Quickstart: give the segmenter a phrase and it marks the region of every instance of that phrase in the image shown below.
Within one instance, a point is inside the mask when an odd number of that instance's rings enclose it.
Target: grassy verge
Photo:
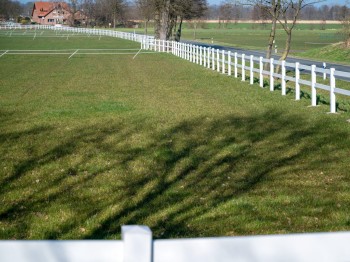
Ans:
[[[304,98],[299,102],[294,102],[291,95],[282,98],[279,93],[249,85],[166,54],[140,54],[134,61],[131,56],[75,56],[71,59],[61,56],[2,56],[0,66],[0,199],[0,239],[107,239],[120,237],[120,226],[124,224],[144,224],[150,226],[156,238],[245,235],[300,232],[337,231],[350,229],[350,189],[349,164],[350,133],[349,112],[329,116],[327,106],[308,108],[309,100]],[[130,42],[108,39],[104,46],[133,46]],[[56,49],[55,43],[46,44],[42,38],[41,48]],[[0,38],[1,47],[10,46],[8,39]],[[100,42],[90,42],[91,48],[96,48]],[[79,49],[79,44],[71,45]]]
[[[330,61],[345,62],[349,63],[350,59],[350,49],[343,46],[343,44],[336,44],[334,45],[329,45],[325,47],[316,49],[313,49],[303,53],[299,54],[299,56],[311,58],[318,59],[321,57],[326,61]]]

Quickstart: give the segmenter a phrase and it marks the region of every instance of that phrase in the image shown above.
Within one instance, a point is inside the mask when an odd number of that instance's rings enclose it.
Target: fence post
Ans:
[[[317,104],[317,98],[316,85],[315,87],[316,83],[316,65],[312,65],[311,68],[311,85],[312,101],[312,106],[316,106]]]
[[[274,91],[274,59],[272,58],[270,58],[270,91]]]
[[[206,58],[207,52],[207,50],[205,46],[203,50],[203,56],[204,54],[203,59],[203,66],[206,67],[207,57]]]
[[[242,81],[245,81],[245,54],[242,54]]]
[[[281,71],[282,75],[281,80],[282,84],[281,82],[282,88],[282,95],[285,96],[286,94],[286,81],[285,79],[286,75],[285,60],[283,60],[282,63],[282,73]]]
[[[192,45],[192,62],[195,63],[196,63],[196,56],[197,58],[196,50],[196,46],[194,45]]]
[[[186,44],[186,60],[189,60],[190,58],[190,44]]]
[[[237,67],[237,52],[235,52],[234,55],[234,77],[237,78],[238,77],[238,73],[237,70],[238,72]]]
[[[254,76],[253,72],[254,64],[253,59],[253,55],[250,55],[250,84],[253,85],[254,81]]]
[[[336,69],[332,68],[330,70],[330,89],[331,87],[330,94],[330,112],[332,113],[336,113],[336,100],[335,91],[335,75],[334,77],[335,70]]]
[[[212,49],[212,70],[215,70],[215,49]]]
[[[203,60],[202,57],[203,53],[203,49],[201,45],[199,48],[200,52],[199,50],[199,61],[200,59],[199,63],[202,67],[203,64]]]
[[[226,51],[222,50],[222,74],[225,74],[225,69],[226,71],[225,65],[225,61],[226,63],[225,58],[225,52]]]
[[[263,87],[263,57],[260,57],[259,60],[259,84],[262,89]]]
[[[198,49],[197,51],[197,46],[195,45],[193,45],[193,57],[192,61],[193,63],[197,63],[198,53],[197,54]]]
[[[326,80],[326,72],[324,72],[323,75],[323,80]],[[326,64],[327,63],[323,62],[323,69],[326,69]]]
[[[300,100],[300,85],[299,83],[300,75],[299,62],[296,62],[295,65],[295,96],[296,94],[295,98],[296,100]]]
[[[207,63],[207,67],[210,68],[210,61],[211,47],[208,47],[208,51],[207,58],[208,59]]]
[[[228,74],[230,77],[232,73],[231,62],[231,51],[228,51]]]
[[[122,226],[122,239],[124,243],[124,257],[123,262],[152,262],[152,233],[150,229],[146,226]]]
[[[199,46],[196,46],[196,64],[199,64]]]
[[[220,55],[219,50],[218,48],[216,52],[217,62],[217,72],[220,72]]]
[[[191,64],[193,60],[193,46],[194,45],[190,44],[190,60]]]

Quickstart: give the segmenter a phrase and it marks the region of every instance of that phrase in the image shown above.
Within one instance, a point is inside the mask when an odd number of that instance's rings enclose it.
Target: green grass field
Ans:
[[[349,174],[350,112],[342,111],[338,114],[328,114],[328,105],[309,108],[310,101],[305,95],[300,102],[294,102],[292,93],[283,98],[278,91],[272,92],[214,72],[168,54],[140,54],[134,60],[132,55],[77,55],[68,60],[68,55],[3,55],[0,59],[0,239],[120,239],[120,226],[126,224],[144,224],[151,228],[157,238],[248,235],[350,230],[350,178]],[[111,38],[35,38],[13,38],[0,36],[0,49],[123,48],[137,48],[139,44]]]
[[[230,46],[241,47],[247,49],[262,50],[266,50],[269,34],[269,30],[233,30],[229,29],[219,30],[210,30],[202,29],[196,31],[196,39],[209,41],[210,43],[213,39],[214,44],[221,44]],[[340,37],[336,32],[332,31],[312,30],[314,31],[302,30],[296,30],[293,35],[293,42],[291,47],[292,53],[296,53],[323,46],[340,41]],[[276,33],[276,44],[280,52],[282,51],[285,41],[285,32],[279,29]],[[193,39],[194,30],[185,30],[183,36],[186,39]]]
[[[265,26],[241,23],[237,24],[228,24],[226,28],[218,28],[218,24],[210,23],[205,25],[205,28],[200,28],[195,30],[191,27],[185,24],[182,37],[183,39],[192,40],[216,44],[216,45],[231,46],[245,49],[258,50],[266,50],[270,32],[269,29],[269,25]],[[290,56],[302,57],[306,56],[315,59],[319,59],[319,49],[321,49],[344,40],[340,32],[342,25],[326,25],[326,30],[320,30],[321,25],[299,24],[293,32]],[[277,50],[280,55],[283,52],[286,36],[285,32],[280,28],[276,33],[276,40]],[[341,62],[349,64],[348,56],[333,54],[325,55],[324,56],[327,61]],[[132,32],[135,30],[133,29],[117,29],[120,30]],[[136,29],[136,32],[144,33],[144,29]],[[149,30],[150,34],[154,33],[151,27]]]

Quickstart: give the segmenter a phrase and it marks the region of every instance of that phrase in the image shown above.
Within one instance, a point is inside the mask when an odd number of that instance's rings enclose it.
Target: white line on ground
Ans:
[[[142,48],[136,53],[137,54],[133,57],[133,61],[135,59],[137,55],[141,52]]]
[[[6,50],[5,52],[0,55],[0,57],[1,57],[6,54],[9,50]]]
[[[72,54],[71,55],[68,59],[69,59],[75,55],[77,53],[79,49],[78,49]]]

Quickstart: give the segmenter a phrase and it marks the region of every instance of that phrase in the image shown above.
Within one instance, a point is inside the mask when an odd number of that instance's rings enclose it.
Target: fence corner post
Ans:
[[[123,225],[122,228],[122,239],[124,243],[124,257],[123,262],[152,262],[152,233],[149,227],[145,226],[131,225]]]

